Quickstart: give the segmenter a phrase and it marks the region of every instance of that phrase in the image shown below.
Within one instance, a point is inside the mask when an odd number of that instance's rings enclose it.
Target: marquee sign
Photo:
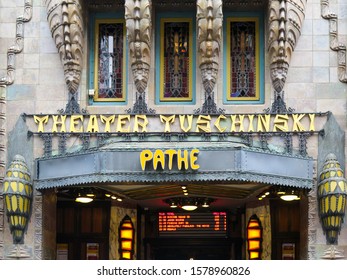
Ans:
[[[49,157],[53,155],[65,154],[72,144],[75,152],[99,147],[107,142],[153,141],[157,142],[186,141],[222,141],[226,142],[241,141],[236,139],[241,139],[242,143],[251,147],[255,141],[260,149],[268,149],[268,140],[272,137],[281,137],[283,142],[283,152],[291,154],[293,150],[293,143],[298,143],[299,155],[307,156],[307,138],[315,133],[320,132],[323,124],[322,117],[327,117],[328,113],[297,113],[275,114],[264,113],[260,114],[134,114],[36,114],[29,115],[24,114],[25,119],[30,119],[30,128],[29,135],[39,135],[44,142],[44,157]],[[159,150],[153,151],[146,150],[141,154],[140,161],[143,169],[150,164],[155,171],[158,167],[169,170],[173,166],[187,170],[195,170],[199,168],[195,161],[198,153],[191,151],[168,150],[164,151]],[[59,141],[53,141],[53,137],[57,137]],[[294,135],[299,141],[293,141]],[[277,140],[276,145],[282,146]],[[71,141],[74,137],[78,141]]]
[[[321,116],[321,114],[313,113],[300,113],[296,114],[242,114],[220,115],[132,115],[128,114],[122,115],[115,115],[98,114],[84,115],[80,114],[74,115],[32,115],[35,121],[37,133],[154,133],[209,133],[213,132],[224,133],[282,132],[314,132],[316,129],[315,121],[317,116]]]

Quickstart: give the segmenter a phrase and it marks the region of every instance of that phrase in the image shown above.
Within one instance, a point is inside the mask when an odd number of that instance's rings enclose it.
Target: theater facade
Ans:
[[[290,260],[345,259],[347,255],[347,229],[344,222],[347,196],[347,183],[345,177],[347,76],[346,71],[347,5],[343,2],[292,0],[230,1],[68,0],[23,1],[0,1],[0,59],[0,259],[137,260],[188,259],[258,260]]]

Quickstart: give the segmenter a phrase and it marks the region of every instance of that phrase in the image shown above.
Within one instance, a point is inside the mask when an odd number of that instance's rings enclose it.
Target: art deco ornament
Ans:
[[[58,0],[46,0],[47,13],[47,17],[51,32],[53,38],[59,53],[64,69],[64,74],[69,93],[75,94],[77,91],[80,83],[83,57],[83,29],[82,10],[80,2],[82,0],[70,0],[66,1]]]
[[[347,184],[343,172],[337,159],[334,154],[329,154],[326,158],[322,171],[319,176],[319,180],[317,192],[318,198],[319,213],[322,225],[328,244],[337,244],[338,237],[344,218],[346,209],[347,189]]]
[[[219,57],[221,44],[223,15],[222,10],[222,1],[218,0],[214,1],[210,0],[197,0],[197,17],[198,35],[197,33],[199,56],[199,65],[201,72],[201,76],[205,91],[209,94],[213,91],[217,79],[219,64]]]
[[[269,11],[269,48],[270,64],[271,78],[274,89],[278,93],[282,92],[284,87],[291,59],[292,53],[294,50],[300,36],[305,14],[306,0],[270,0]]]
[[[149,77],[150,67],[151,36],[152,25],[151,20],[151,1],[145,0],[125,0],[125,14],[127,33],[127,37],[130,54],[130,63],[136,88],[139,93],[143,93],[146,89]]]
[[[22,244],[24,241],[24,233],[26,232],[31,212],[33,195],[33,191],[30,174],[27,166],[24,157],[17,154],[7,170],[5,179],[4,180],[4,192],[3,192],[6,208],[6,212],[10,226],[10,230],[13,236],[13,244]]]

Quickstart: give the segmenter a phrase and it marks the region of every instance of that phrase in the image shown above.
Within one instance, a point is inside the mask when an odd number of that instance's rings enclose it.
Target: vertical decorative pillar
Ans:
[[[322,171],[319,176],[318,190],[318,198],[319,214],[324,232],[326,236],[327,244],[331,246],[325,253],[324,258],[342,258],[343,256],[340,251],[336,250],[335,244],[336,246],[338,243],[338,238],[345,215],[347,196],[347,183],[342,170],[336,156],[331,153],[327,155]]]
[[[66,1],[58,0],[44,0],[47,8],[47,18],[55,44],[59,53],[62,64],[63,63],[65,80],[69,93],[69,100],[64,113],[80,113],[80,109],[77,100],[77,94],[80,83],[83,58],[83,25],[81,0],[70,0]]]
[[[197,31],[198,49],[199,69],[200,67],[202,81],[205,93],[205,100],[202,109],[196,110],[196,113],[222,113],[222,111],[217,109],[214,99],[214,89],[218,75],[219,65],[219,58],[221,46],[222,30],[223,21],[222,2],[221,0],[197,0]]]
[[[155,112],[147,107],[145,91],[146,90],[150,71],[150,62],[152,22],[151,17],[151,1],[147,0],[125,0],[125,16],[127,33],[127,37],[129,49],[129,55],[131,68],[136,89],[136,100],[133,109],[127,110],[131,113],[136,113],[140,114],[147,113],[153,113]]]
[[[306,0],[270,0],[269,9],[269,43],[270,71],[272,84],[275,91],[274,100],[271,110],[271,113],[287,113],[288,111],[284,102],[284,88],[291,59],[294,50],[300,36],[305,14]]]

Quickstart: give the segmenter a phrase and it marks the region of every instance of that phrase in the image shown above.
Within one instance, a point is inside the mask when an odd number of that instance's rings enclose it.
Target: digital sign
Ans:
[[[162,237],[227,237],[227,216],[226,212],[221,212],[215,211],[213,212],[204,212],[200,213],[196,212],[188,213],[162,212],[158,212],[158,222],[159,236]]]

